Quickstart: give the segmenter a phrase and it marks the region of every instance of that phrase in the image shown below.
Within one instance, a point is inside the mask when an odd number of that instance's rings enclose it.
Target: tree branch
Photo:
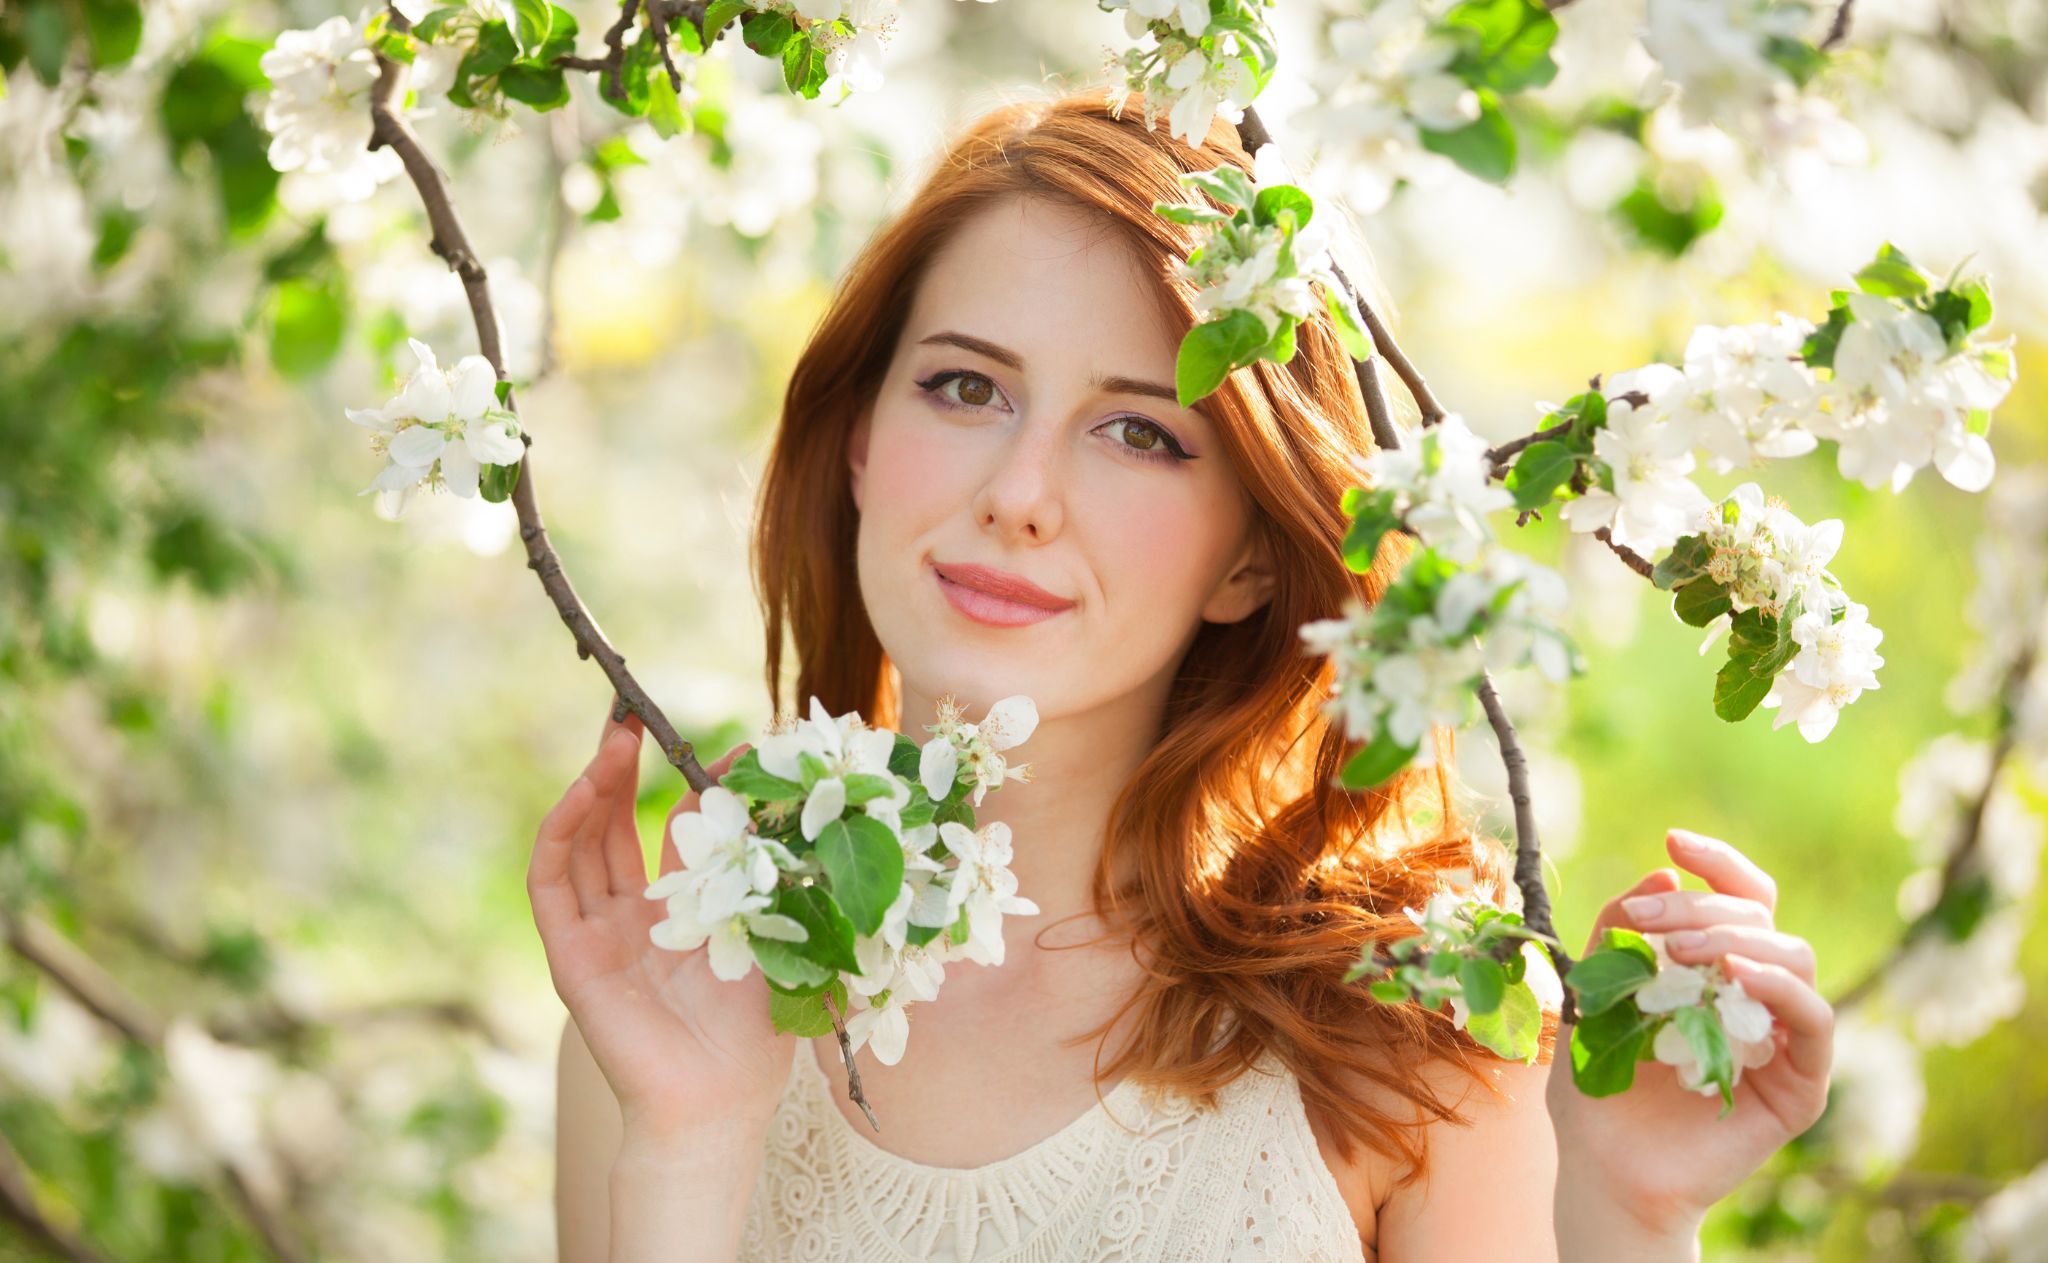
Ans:
[[[534,495],[530,456],[531,436],[522,434],[526,448],[511,497],[529,562],[575,640],[579,658],[595,658],[616,690],[615,721],[628,712],[639,716],[667,759],[700,794],[716,783],[695,759],[693,744],[683,739],[639,684],[579,598],[548,538]],[[502,380],[506,380],[497,320],[484,267],[475,255],[453,204],[447,181],[393,103],[401,76],[400,65],[378,53],[379,77],[370,94],[373,128],[369,149],[390,146],[399,156],[426,209],[432,231],[431,248],[462,277],[478,336],[479,349]],[[844,1022],[833,1012],[834,1029],[847,1065],[850,1096],[879,1130],[862,1089]],[[639,0],[627,0],[621,18],[606,35],[616,55]],[[410,25],[394,5],[386,5],[393,29],[410,30]],[[504,404],[516,413],[518,408],[509,389]]]
[[[1929,909],[1940,907],[1960,884],[1981,848],[1987,811],[2001,774],[2017,743],[2019,704],[2037,660],[2039,644],[2024,645],[2009,668],[1999,695],[1999,719],[1984,782],[1957,824],[1956,835],[1942,868],[1937,891]],[[1925,914],[1907,927],[1899,942],[1832,1003],[1839,1013],[1870,999],[1880,987],[1885,976],[1917,938],[1934,930]]]
[[[29,914],[5,918],[6,938],[11,949],[58,984],[81,1005],[126,1038],[147,1047],[161,1058],[164,1051],[164,1023],[138,998],[130,994],[93,959],[64,936]],[[233,1162],[216,1157],[215,1162],[226,1179],[235,1202],[274,1255],[285,1263],[309,1263],[311,1256],[296,1243],[278,1211],[260,1196]]]

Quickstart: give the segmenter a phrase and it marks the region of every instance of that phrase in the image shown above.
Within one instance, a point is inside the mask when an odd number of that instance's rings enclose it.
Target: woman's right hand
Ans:
[[[786,1082],[796,1037],[772,1029],[765,977],[757,970],[735,983],[714,976],[705,951],[677,952],[654,945],[649,930],[667,915],[664,903],[644,897],[648,882],[635,816],[640,740],[645,729],[635,715],[613,724],[608,712],[598,753],[539,825],[526,885],[554,984],[619,1102],[627,1132],[664,1137],[747,1118],[764,1128]],[[660,849],[662,874],[682,867],[667,826]],[[743,742],[705,770],[717,779],[748,746]],[[700,796],[692,790],[668,817],[696,809]]]

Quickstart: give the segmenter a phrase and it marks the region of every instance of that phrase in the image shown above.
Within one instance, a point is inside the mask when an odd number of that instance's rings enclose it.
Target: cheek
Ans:
[[[863,517],[873,516],[891,531],[904,524],[916,526],[916,519],[941,517],[952,500],[953,485],[973,467],[949,441],[946,429],[922,425],[898,412],[878,408],[872,424],[863,482]]]
[[[1196,477],[1123,478],[1090,499],[1089,552],[1099,566],[1111,613],[1118,619],[1150,620],[1175,634],[1192,625],[1228,563],[1228,552],[1243,530],[1242,514],[1228,490]]]

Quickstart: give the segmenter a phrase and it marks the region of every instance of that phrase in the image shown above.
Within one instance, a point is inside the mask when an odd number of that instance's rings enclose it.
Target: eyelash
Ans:
[[[1162,449],[1147,450],[1120,443],[1136,459],[1154,462],[1182,462],[1197,459],[1182,448],[1175,437],[1161,425],[1147,418],[1133,414],[1124,414],[1105,421],[1104,426],[1120,422],[1136,423],[1150,428],[1157,433],[1166,446]],[[988,406],[970,404],[948,398],[940,393],[944,386],[963,379],[977,378],[987,381],[993,389],[996,384],[983,374],[962,370],[944,370],[914,383],[940,406],[958,409]]]

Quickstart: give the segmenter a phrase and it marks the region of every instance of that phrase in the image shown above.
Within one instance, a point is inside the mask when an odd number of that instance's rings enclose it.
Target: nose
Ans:
[[[1062,437],[1057,426],[1021,424],[1014,428],[1014,437],[1000,449],[994,465],[976,493],[972,507],[982,528],[994,533],[1006,543],[1046,543],[1058,533],[1063,522],[1064,475]]]

